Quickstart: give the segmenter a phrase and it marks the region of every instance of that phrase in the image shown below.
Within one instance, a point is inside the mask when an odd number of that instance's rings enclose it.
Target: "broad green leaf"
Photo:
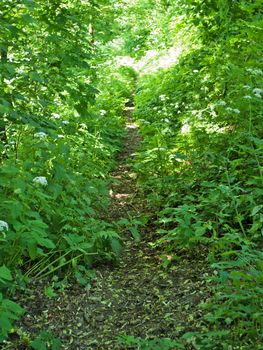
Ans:
[[[11,271],[5,266],[4,265],[0,267],[0,279],[8,281],[11,281],[12,279]]]
[[[119,240],[115,238],[114,237],[111,241],[111,247],[113,252],[118,256],[120,256],[122,249],[121,245]]]
[[[254,216],[263,208],[263,205],[257,205],[259,206],[255,206],[252,210],[252,211],[251,215]]]

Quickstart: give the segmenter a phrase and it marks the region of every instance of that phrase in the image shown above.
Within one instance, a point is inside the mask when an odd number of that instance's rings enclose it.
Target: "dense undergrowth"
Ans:
[[[134,160],[134,167],[138,175],[138,185],[147,195],[149,206],[156,213],[159,238],[154,244],[163,247],[173,256],[186,250],[195,254],[205,251],[215,274],[208,279],[212,297],[203,305],[206,315],[197,331],[174,340],[164,339],[148,340],[126,337],[126,344],[142,349],[190,348],[195,349],[262,349],[263,334],[262,173],[262,129],[263,66],[261,40],[263,27],[261,1],[144,0],[140,1],[74,1],[2,0],[0,7],[1,54],[0,71],[1,86],[0,108],[0,341],[5,339],[24,309],[12,301],[12,293],[29,281],[54,276],[53,288],[57,279],[73,277],[80,283],[86,284],[92,262],[111,259],[119,250],[118,235],[114,226],[102,219],[109,203],[108,187],[110,171],[114,165],[114,155],[120,147],[123,134],[123,108],[137,86],[135,115],[144,141]],[[115,55],[132,56],[131,67],[120,67],[115,64]],[[41,344],[41,337],[31,344]]]
[[[12,293],[29,281],[55,276],[51,289],[57,280],[72,278],[85,285],[93,260],[110,260],[119,249],[118,234],[111,224],[102,219],[109,203],[109,173],[115,163],[114,155],[120,147],[123,134],[123,108],[130,93],[126,75],[120,75],[114,67],[108,68],[96,43],[93,31],[100,31],[100,35],[95,38],[101,43],[109,41],[110,34],[100,27],[108,22],[110,2],[104,2],[102,9],[95,4],[86,4],[76,1],[5,1],[0,4],[1,38],[0,44],[1,58],[0,136],[1,140],[0,169],[0,341],[4,340],[14,323],[23,312],[22,307],[12,301]]]
[[[214,270],[214,275],[209,278],[214,296],[202,306],[207,310],[200,331],[184,335],[182,342],[187,346],[199,349],[262,349],[263,333],[263,265],[262,242],[262,125],[263,69],[261,39],[262,35],[262,15],[259,2],[240,2],[220,1],[212,2],[194,1],[186,4],[183,0],[180,7],[181,21],[177,29],[190,37],[192,45],[183,51],[177,63],[153,73],[144,74],[140,77],[136,99],[136,117],[141,127],[141,133],[144,139],[141,151],[137,155],[134,166],[139,175],[139,184],[148,195],[149,205],[158,210],[159,239],[155,244],[162,245],[170,252],[180,255],[180,251],[186,249],[197,254],[199,250],[208,249],[207,257]],[[174,38],[174,45],[180,45],[179,41]],[[171,4],[170,11],[174,10]]]

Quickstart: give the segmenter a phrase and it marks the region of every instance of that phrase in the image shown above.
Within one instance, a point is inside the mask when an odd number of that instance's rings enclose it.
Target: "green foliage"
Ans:
[[[262,157],[262,124],[263,70],[261,41],[262,35],[261,0],[252,1],[152,0],[134,1],[74,1],[2,0],[0,6],[0,253],[0,342],[4,339],[24,310],[8,298],[18,283],[11,278],[13,272],[26,280],[30,278],[36,280],[52,275],[57,282],[62,276],[73,277],[82,285],[87,286],[91,275],[90,269],[94,261],[113,259],[122,251],[116,226],[124,226],[137,241],[140,237],[139,227],[145,224],[145,219],[121,220],[115,226],[102,219],[109,206],[109,173],[114,165],[114,156],[120,147],[123,134],[123,109],[131,100],[137,85],[136,114],[144,141],[135,158],[134,167],[139,176],[138,183],[147,195],[149,205],[156,211],[159,239],[156,243],[174,252],[184,249],[193,250],[203,245],[208,247],[208,259],[216,272],[210,279],[213,296],[204,306],[208,312],[203,322],[203,332],[188,333],[178,342],[165,339],[147,340],[126,337],[123,343],[143,349],[183,348],[183,344],[202,349],[224,348],[260,349],[262,342],[262,253]],[[30,345],[36,349],[59,349],[60,341],[47,333],[42,333]],[[139,67],[140,75],[131,68],[124,66],[112,57],[116,53],[142,59],[133,67]],[[56,294],[53,282],[44,291],[50,299]],[[122,37],[115,40],[116,30],[122,31]],[[168,260],[163,260],[163,267],[168,268]]]
[[[60,339],[58,338],[54,338],[52,334],[48,332],[41,332],[38,337],[35,338],[30,344],[31,348],[37,350],[45,350],[49,349],[54,350],[60,350],[62,345]]]
[[[132,84],[128,84],[128,78],[115,86],[121,74],[116,65],[107,76],[106,56],[100,61],[101,50],[100,45],[115,36],[113,18],[117,11],[110,0],[102,2],[57,1],[19,0],[3,0],[0,6],[1,37],[0,46],[0,195],[0,265],[6,266],[12,271],[22,270],[25,279],[37,280],[52,275],[57,278],[72,277],[82,284],[87,285],[91,275],[90,270],[94,260],[112,259],[119,254],[119,236],[111,224],[101,219],[109,204],[109,173],[114,165],[114,156],[120,147],[123,134],[123,119],[122,112],[126,101],[130,96]],[[7,270],[1,270],[1,318],[0,327],[2,340],[6,337],[14,320],[18,319],[21,309],[7,297],[10,289],[15,290],[17,281],[7,280]],[[55,293],[52,286],[46,288],[45,294],[51,298]]]
[[[168,12],[180,14],[181,22],[177,22],[173,33],[180,33],[173,39],[178,45],[182,44],[179,34],[189,28],[191,44],[182,48],[180,58],[176,64],[171,63],[162,69],[150,71],[139,78],[136,100],[136,117],[140,124],[143,141],[142,146],[135,156],[134,167],[139,175],[138,183],[148,196],[149,204],[157,213],[159,239],[156,243],[180,255],[180,249],[196,250],[202,246],[208,246],[208,258],[217,274],[213,277],[211,286],[214,296],[205,306],[207,312],[202,333],[185,334],[182,341],[199,349],[229,348],[260,349],[262,341],[262,317],[261,313],[262,287],[262,256],[259,249],[262,245],[262,150],[262,95],[263,72],[261,40],[262,26],[260,2],[243,2],[221,1],[212,2],[194,1],[186,2],[182,0],[171,6]],[[162,40],[160,34],[157,40]]]
[[[4,293],[8,287],[12,283],[13,277],[12,279],[11,271],[4,265],[0,267],[0,326],[1,324],[0,331],[0,342],[2,342],[6,337],[9,331],[12,329],[12,325],[14,321],[18,320],[23,313],[23,309],[16,303],[9,299],[4,297]]]
[[[139,227],[141,226],[145,226],[146,222],[147,224],[148,219],[146,216],[142,215],[141,217],[136,218],[129,218],[127,219],[125,218],[118,220],[116,224],[119,226],[123,227],[128,231],[130,232],[132,236],[135,241],[139,241],[140,239],[140,232]]]
[[[164,339],[145,340],[147,339],[136,338],[132,336],[124,336],[119,339],[119,343],[129,346],[135,346],[138,348],[136,349],[145,350],[171,350],[176,348],[177,349],[184,349],[183,345],[180,342],[169,339],[163,338]]]

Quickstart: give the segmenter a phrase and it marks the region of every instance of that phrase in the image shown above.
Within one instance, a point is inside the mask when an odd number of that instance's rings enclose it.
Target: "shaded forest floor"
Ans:
[[[200,327],[202,312],[200,308],[200,303],[210,297],[205,280],[208,268],[201,253],[191,257],[185,252],[181,252],[179,259],[173,261],[168,268],[164,268],[162,258],[166,253],[158,248],[153,248],[151,243],[156,239],[154,220],[154,214],[148,212],[144,194],[136,186],[136,175],[130,165],[130,159],[140,143],[137,126],[130,121],[126,124],[127,134],[122,152],[118,155],[118,166],[112,174],[113,180],[111,191],[111,203],[109,211],[106,216],[108,221],[115,222],[123,218],[134,220],[144,214],[150,218],[145,226],[140,229],[140,240],[135,241],[124,227],[122,236],[123,246],[121,256],[117,262],[96,266],[96,276],[92,280],[89,289],[79,285],[72,285],[52,298],[48,298],[43,291],[43,284],[32,285],[20,298],[20,302],[26,310],[24,316],[19,324],[20,336],[15,333],[2,349],[22,350],[27,348],[27,335],[37,334],[42,330],[47,330],[60,337],[64,349],[84,350],[129,349],[135,349],[119,343],[117,338],[122,335],[130,335],[147,338],[162,337],[176,338],[187,331],[194,331]]]

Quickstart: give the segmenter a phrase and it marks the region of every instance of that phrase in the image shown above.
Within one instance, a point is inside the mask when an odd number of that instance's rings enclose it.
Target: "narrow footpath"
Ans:
[[[120,344],[118,337],[126,335],[151,339],[155,337],[177,338],[187,331],[194,331],[200,326],[202,311],[199,304],[209,297],[205,280],[207,268],[201,256],[189,256],[184,252],[167,268],[163,267],[162,258],[166,253],[158,248],[153,248],[151,243],[156,239],[156,228],[154,224],[154,214],[147,211],[145,196],[136,186],[136,175],[129,164],[133,154],[139,146],[140,140],[137,126],[129,120],[127,124],[127,135],[123,150],[118,157],[118,166],[112,175],[113,183],[111,190],[111,205],[106,219],[111,222],[116,222],[124,217],[132,222],[144,214],[149,217],[148,223],[140,229],[140,239],[135,240],[125,226],[122,231],[123,245],[121,256],[117,262],[96,266],[96,277],[92,280],[90,289],[77,285],[66,289],[53,298],[44,297],[42,290],[35,291],[26,303],[26,313],[21,326],[27,334],[45,329],[60,337],[64,349],[73,350],[84,350],[135,349],[135,347]],[[14,347],[14,343],[4,349],[21,350],[29,348],[20,344]]]

